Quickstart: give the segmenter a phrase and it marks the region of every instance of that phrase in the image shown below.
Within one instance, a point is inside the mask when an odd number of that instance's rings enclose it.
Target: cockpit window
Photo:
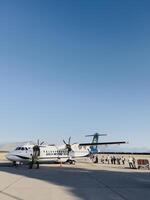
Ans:
[[[21,150],[21,147],[18,147],[14,150]]]
[[[18,147],[14,150],[23,150],[21,151],[25,150],[29,150],[28,149],[27,147]]]

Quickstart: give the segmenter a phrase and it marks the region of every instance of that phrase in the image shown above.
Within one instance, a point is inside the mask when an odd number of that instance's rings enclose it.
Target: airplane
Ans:
[[[98,140],[98,136],[102,136],[107,134],[100,134],[96,133],[93,135],[88,135],[87,137],[93,136],[93,138],[92,143],[77,143],[71,144],[71,137],[69,137],[68,144],[64,139],[63,141],[64,145],[46,144],[43,142],[39,143],[39,141],[35,144],[27,143],[21,146],[17,147],[12,151],[7,154],[6,157],[9,161],[13,162],[14,166],[17,163],[27,163],[32,159],[33,155],[38,155],[38,161],[39,163],[52,162],[63,163],[67,162],[71,164],[75,164],[76,160],[74,159],[78,158],[87,157],[93,153],[97,153],[97,146],[106,145],[123,144],[127,143],[125,141],[113,142],[105,142],[99,143]],[[93,152],[93,147],[95,148]]]

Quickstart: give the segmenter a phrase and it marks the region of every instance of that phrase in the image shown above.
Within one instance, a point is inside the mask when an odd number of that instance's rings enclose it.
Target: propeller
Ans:
[[[69,137],[68,142],[67,144],[65,140],[63,140],[63,141],[66,146],[67,151],[68,149],[68,154],[71,150],[72,152],[71,143],[70,145],[71,139],[71,137]]]
[[[42,143],[38,138],[37,143],[36,145],[39,146],[44,144],[46,142],[42,141]]]

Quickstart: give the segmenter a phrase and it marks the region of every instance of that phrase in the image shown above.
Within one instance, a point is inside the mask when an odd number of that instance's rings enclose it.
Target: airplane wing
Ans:
[[[120,142],[109,142],[95,143],[82,143],[78,145],[83,146],[90,146],[103,145],[110,145],[121,144],[125,144],[128,142],[122,141]]]

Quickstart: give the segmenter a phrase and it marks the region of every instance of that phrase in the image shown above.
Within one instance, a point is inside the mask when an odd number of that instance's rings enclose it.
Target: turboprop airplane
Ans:
[[[93,153],[91,149],[92,146],[107,145],[121,144],[125,144],[126,143],[125,141],[113,142],[105,142],[101,143],[97,142],[99,140],[94,141],[94,137],[98,137],[96,132],[93,136],[93,141],[95,142],[89,143],[77,143],[71,144],[71,138],[70,136],[67,144],[63,139],[63,145],[58,145],[60,146],[54,145],[49,145],[44,143],[44,142],[36,144],[33,144],[27,143],[22,146],[16,147],[16,149],[8,153],[6,156],[7,159],[15,164],[19,162],[22,163],[29,162],[32,158],[33,155],[38,154],[38,159],[39,163],[50,162],[59,162],[57,163],[64,162],[69,162],[70,164],[74,164],[76,158],[84,157],[88,156],[92,153]]]

